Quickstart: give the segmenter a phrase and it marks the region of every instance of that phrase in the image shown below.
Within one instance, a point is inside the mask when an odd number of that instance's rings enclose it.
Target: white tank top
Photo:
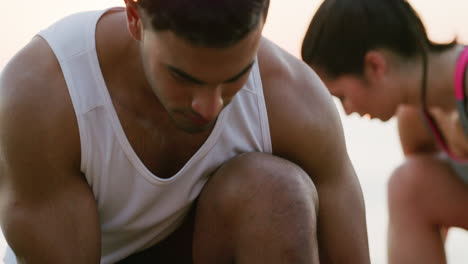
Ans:
[[[159,178],[147,169],[131,147],[114,108],[100,69],[95,44],[96,23],[107,10],[79,13],[65,18],[40,33],[50,46],[58,59],[65,78],[77,117],[81,144],[81,168],[94,194],[98,206],[102,236],[102,254],[101,263],[114,263],[134,253],[150,247],[167,236],[178,227],[193,201],[197,198],[209,175],[228,159],[245,152],[272,152],[269,127],[258,63],[255,63],[247,82],[227,107],[222,111],[212,132],[204,143],[179,172],[167,179]]]

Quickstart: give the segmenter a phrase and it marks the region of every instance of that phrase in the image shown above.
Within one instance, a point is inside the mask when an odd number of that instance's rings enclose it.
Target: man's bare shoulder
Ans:
[[[0,140],[0,149],[3,155],[9,157],[21,157],[42,150],[49,154],[36,158],[40,159],[53,158],[58,161],[74,157],[79,157],[79,153],[74,154],[73,150],[79,151],[79,140],[76,119],[63,75],[58,62],[45,40],[39,37],[34,37],[29,43],[12,58],[0,75],[0,125],[1,129]],[[63,149],[67,149],[70,153],[65,154]]]
[[[292,133],[307,133],[311,142],[323,140],[323,136],[328,135],[332,138],[335,133],[341,133],[341,126],[337,112],[331,96],[323,83],[314,71],[304,63],[280,48],[268,40],[264,40],[261,47],[259,55],[259,61],[262,81],[264,88],[271,129],[274,142],[279,142],[290,141],[290,136],[286,139],[284,135],[289,135]],[[277,146],[283,145],[276,143]]]
[[[281,84],[287,82],[294,87],[295,90],[299,90],[303,89],[315,91],[327,96],[329,96],[329,94],[325,87],[315,72],[306,64],[302,61],[267,39],[263,38],[259,53],[259,61],[262,80],[264,82],[267,89],[274,88],[272,89],[279,88],[274,84],[278,82]],[[308,84],[305,87],[304,84]]]
[[[45,40],[38,36],[36,36],[10,60],[0,75],[0,89],[2,105],[10,105],[13,103],[25,106],[37,106],[42,103],[47,104],[58,97],[66,94],[57,94],[60,90],[65,90],[65,82],[57,59]],[[60,100],[54,103],[60,103]],[[49,108],[53,108],[52,104]]]

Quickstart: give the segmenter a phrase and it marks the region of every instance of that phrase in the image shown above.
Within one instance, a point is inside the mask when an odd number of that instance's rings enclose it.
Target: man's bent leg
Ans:
[[[284,263],[306,264],[318,263],[317,226],[318,197],[316,189],[309,176],[300,167],[286,160],[266,154],[258,153],[250,153],[238,156],[221,167],[212,177],[204,188],[198,202],[198,206],[196,214],[193,250],[194,258],[194,263],[203,264],[241,263],[267,263],[271,264]]]

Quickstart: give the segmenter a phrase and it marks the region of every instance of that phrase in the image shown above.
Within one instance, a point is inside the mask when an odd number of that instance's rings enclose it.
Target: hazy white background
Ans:
[[[386,183],[391,172],[402,160],[402,155],[399,148],[395,120],[386,123],[361,119],[356,116],[345,117],[341,108],[337,103],[341,115],[347,142],[348,150],[361,182],[366,202],[369,240],[372,262],[378,264],[385,263],[387,213],[386,196]],[[18,50],[28,42],[35,33],[64,16],[79,11],[104,8],[123,4],[123,0],[52,0],[30,1],[1,0],[2,14],[0,18],[0,71]],[[299,47],[308,24],[313,14],[322,0],[271,0],[271,7],[265,31],[265,35],[279,45],[293,54],[299,57]],[[442,41],[450,40],[457,36],[459,40],[468,44],[468,0],[410,0],[422,17],[432,39]],[[447,245],[449,264],[468,264],[468,232],[460,230],[452,230],[449,235]],[[4,250],[5,242],[0,238],[0,256]]]

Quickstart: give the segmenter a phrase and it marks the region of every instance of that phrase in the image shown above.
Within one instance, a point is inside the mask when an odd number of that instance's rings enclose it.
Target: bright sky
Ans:
[[[12,1],[2,2],[2,15],[0,19],[0,34],[3,38],[0,53],[0,69],[36,32],[64,16],[78,11],[102,8],[123,4],[123,0],[54,0],[28,1],[28,8],[24,7],[25,1]],[[295,55],[299,54],[299,46],[308,23],[321,0],[271,0],[271,8],[267,25],[264,34]],[[435,39],[447,40],[453,38],[456,34],[460,34],[465,42],[468,42],[468,18],[466,14],[468,9],[468,0],[412,0],[411,2],[420,12],[427,25],[430,35]]]
[[[398,138],[394,120],[384,124],[378,121],[369,121],[360,119],[355,116],[345,117],[338,106],[341,113],[349,152],[361,182],[366,200],[366,205],[368,212],[369,238],[373,262],[378,264],[385,263],[385,232],[387,217],[386,206],[385,185],[391,171],[401,160],[401,153],[398,146]],[[0,52],[0,71],[9,59],[23,46],[28,42],[35,33],[66,15],[79,11],[97,9],[119,5],[123,5],[123,0],[52,0],[30,1],[4,0],[1,5],[2,13],[0,17],[0,36],[2,36]],[[271,0],[271,7],[265,31],[266,36],[291,53],[298,56],[300,44],[308,23],[321,0]],[[457,36],[460,41],[468,44],[468,0],[409,0],[412,5],[417,9],[426,25],[430,36],[433,40],[448,41]],[[459,255],[466,251],[468,241],[466,233],[457,232],[453,234],[454,239],[449,239],[449,259],[458,264],[465,263],[468,258],[468,254]],[[0,249],[2,244],[0,240]]]

